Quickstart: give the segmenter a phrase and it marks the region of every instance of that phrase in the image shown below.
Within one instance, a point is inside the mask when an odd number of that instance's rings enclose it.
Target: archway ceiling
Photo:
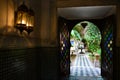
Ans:
[[[58,15],[65,18],[70,20],[79,19],[98,19],[103,18],[109,16],[113,14],[115,14],[116,7],[114,6],[88,6],[90,7],[86,6],[88,7],[70,7],[62,8],[58,8]]]

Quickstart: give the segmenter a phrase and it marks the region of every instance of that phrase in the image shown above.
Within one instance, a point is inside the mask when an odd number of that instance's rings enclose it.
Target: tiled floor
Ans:
[[[74,60],[75,61],[71,63],[70,72],[70,76],[90,76],[93,77],[91,76],[100,77],[101,75],[101,71],[100,67],[95,67],[95,65],[91,62],[86,54],[77,54],[77,55]]]
[[[91,62],[86,54],[76,54],[78,55],[74,57],[74,59],[70,60],[74,62],[71,62],[70,73],[70,77],[62,79],[65,80],[103,80],[103,78],[101,78],[101,71],[100,67],[95,67],[95,65]]]
[[[76,76],[73,77],[71,76],[67,78],[63,78],[60,80],[105,80],[103,78],[99,77],[87,77],[81,76],[77,77],[79,76],[75,77]]]
[[[78,67],[72,67],[70,68],[71,72],[70,71],[70,76],[87,76],[94,77],[92,76],[99,77],[101,76],[101,72],[99,68],[89,67],[85,67],[82,66]]]

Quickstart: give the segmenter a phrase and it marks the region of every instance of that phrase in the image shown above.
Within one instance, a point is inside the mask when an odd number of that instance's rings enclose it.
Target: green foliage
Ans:
[[[101,40],[101,34],[98,28],[93,24],[87,21],[84,21],[88,24],[85,28],[85,30],[80,24],[80,23],[75,26],[71,32],[71,38],[73,38],[77,40],[82,40],[83,43],[87,46],[89,51],[99,53],[97,54],[101,54],[101,50],[100,46]],[[83,33],[84,30],[84,35]]]
[[[89,26],[87,28],[86,26],[86,31],[84,35],[84,39],[86,39],[87,43],[87,44],[89,51],[94,52],[99,52],[100,53],[99,49],[100,50],[101,36],[99,29],[93,24],[88,22]]]
[[[73,30],[71,32],[71,38],[73,38],[77,40],[81,40],[80,34],[77,32],[79,31]]]
[[[97,53],[101,55],[101,48],[98,48]]]

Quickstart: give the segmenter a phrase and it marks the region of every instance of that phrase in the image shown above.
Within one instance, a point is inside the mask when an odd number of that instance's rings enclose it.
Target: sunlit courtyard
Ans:
[[[100,62],[96,59],[94,59],[90,58],[89,53],[81,54],[77,53],[79,54],[75,54],[71,55],[71,62],[70,66],[71,64],[70,71],[71,71],[70,74],[72,76],[95,76],[100,77],[101,75]]]
[[[70,52],[70,76],[79,76],[96,77],[101,77],[101,49],[100,45],[101,41],[101,34],[98,28],[94,24],[87,21],[82,21],[84,22],[81,22],[76,25],[75,26],[72,30],[71,32],[70,41],[71,45]]]

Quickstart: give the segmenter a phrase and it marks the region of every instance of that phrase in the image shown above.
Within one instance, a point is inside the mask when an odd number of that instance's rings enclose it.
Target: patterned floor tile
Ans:
[[[84,54],[80,55],[81,54],[77,55],[75,61],[74,59],[74,63],[70,68],[70,76],[99,76],[97,77],[101,76],[101,69],[99,67],[95,67],[93,63],[89,60],[88,56]]]

